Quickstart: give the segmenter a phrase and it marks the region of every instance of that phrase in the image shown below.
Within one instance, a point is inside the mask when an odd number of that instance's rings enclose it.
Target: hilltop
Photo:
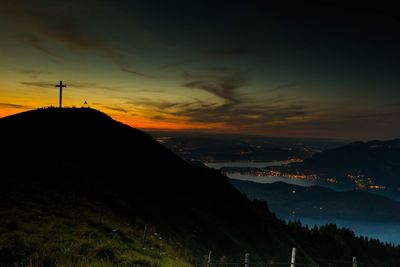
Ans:
[[[228,179],[218,171],[199,166],[192,166],[158,143],[145,133],[116,121],[105,114],[93,109],[64,109],[50,108],[30,111],[0,119],[1,172],[0,217],[0,266],[20,265],[25,266],[203,266],[206,255],[212,250],[214,259],[229,261],[240,259],[246,252],[250,252],[254,261],[269,259],[288,260],[292,246],[298,247],[298,263],[316,263],[318,255],[326,255],[324,260],[339,258],[348,259],[355,255],[361,260],[377,263],[393,263],[400,253],[400,249],[367,240],[355,238],[351,232],[330,228],[327,238],[330,244],[326,248],[317,242],[311,243],[306,239],[299,239],[290,227],[270,213],[265,203],[249,200],[229,183]],[[149,242],[147,250],[141,248],[141,234],[146,223],[149,227]],[[314,230],[313,235],[326,236],[325,232]],[[312,233],[302,229],[299,233]]]

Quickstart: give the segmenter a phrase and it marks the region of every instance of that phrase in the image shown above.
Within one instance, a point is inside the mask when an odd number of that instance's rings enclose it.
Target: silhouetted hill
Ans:
[[[1,175],[0,200],[0,217],[4,223],[0,223],[0,265],[7,266],[32,258],[41,262],[38,266],[76,265],[77,259],[96,257],[121,266],[178,266],[175,262],[164,265],[143,263],[138,265],[139,257],[178,259],[174,253],[197,266],[204,266],[204,258],[211,249],[215,258],[236,260],[247,252],[251,252],[254,261],[273,257],[283,260],[289,259],[292,245],[298,247],[299,263],[312,263],[325,248],[316,243],[311,244],[306,240],[294,240],[289,234],[292,230],[270,213],[265,204],[249,200],[231,185],[226,177],[219,172],[208,168],[189,165],[148,135],[116,121],[94,109],[64,109],[50,108],[30,111],[0,119]],[[347,239],[358,245],[344,246],[340,231],[332,232],[336,235],[331,244],[337,253],[325,253],[330,260],[340,256],[347,260],[356,255],[361,260],[376,263],[393,263],[400,253],[399,249],[355,238],[353,234],[346,232]],[[154,238],[162,236],[166,243],[154,243],[155,252],[139,250],[138,230],[148,223],[153,230]],[[93,241],[118,243],[118,251],[109,247],[91,248]],[[49,260],[53,255],[62,253],[60,258]],[[129,254],[120,254],[121,250],[130,250]],[[103,220],[103,212],[107,218],[107,224]],[[167,247],[171,247],[175,252],[169,252]]]
[[[400,187],[400,139],[397,139],[389,141],[355,142],[335,149],[331,149],[318,153],[307,159],[303,163],[299,164],[302,169],[309,170],[325,175],[338,177],[342,182],[349,182],[348,174],[359,176],[356,179],[364,180],[368,186],[368,178],[370,178],[378,185],[383,185],[391,187]]]
[[[192,255],[199,258],[207,254],[209,250],[213,250],[214,255],[241,256],[247,251],[252,251],[254,257],[264,257],[266,249],[270,255],[289,257],[292,242],[281,226],[267,210],[261,210],[248,201],[228,182],[227,178],[218,172],[207,168],[191,166],[146,134],[114,120],[99,111],[91,109],[62,109],[52,108],[26,112],[0,119],[0,135],[2,156],[1,163],[2,174],[1,183],[6,184],[13,190],[18,190],[21,184],[30,184],[53,191],[77,194],[100,200],[112,208],[133,219],[138,218],[157,226],[160,231],[167,233]]]
[[[272,211],[276,213],[279,217],[288,218],[293,216],[298,217],[333,219],[345,219],[386,221],[395,222],[400,222],[400,202],[381,196],[359,190],[340,192],[324,187],[316,186],[306,187],[278,182],[267,184],[263,184],[247,181],[243,181],[231,179],[231,183],[242,192],[246,194],[249,198],[263,200],[267,202]]]

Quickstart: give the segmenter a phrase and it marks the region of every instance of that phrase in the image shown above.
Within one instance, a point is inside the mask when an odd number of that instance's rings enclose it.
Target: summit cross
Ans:
[[[61,88],[60,89],[59,106],[59,108],[62,108],[62,88],[65,87],[66,87],[66,85],[62,83],[62,81],[60,81],[60,83],[57,85],[55,86],[57,87]]]

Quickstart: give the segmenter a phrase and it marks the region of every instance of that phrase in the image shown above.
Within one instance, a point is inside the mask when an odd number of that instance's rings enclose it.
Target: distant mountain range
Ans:
[[[391,222],[400,223],[400,202],[381,196],[359,190],[340,192],[327,188],[319,186],[304,187],[281,182],[277,182],[269,184],[262,184],[249,181],[245,181],[230,179],[230,182],[243,193],[245,193],[249,198],[263,200],[267,202],[271,210],[276,213],[278,217],[294,219],[304,217],[316,219],[344,219],[374,221]]]
[[[396,140],[384,141],[356,142],[348,144],[338,148],[325,150],[306,159],[301,163],[293,164],[293,166],[298,167],[305,171],[309,171],[321,175],[337,177],[341,182],[347,182],[350,180],[361,185],[374,185],[400,188],[400,139],[394,139]]]
[[[188,160],[207,161],[258,161],[281,160],[287,160],[293,158],[306,158],[318,152],[343,145],[345,142],[340,140],[296,138],[287,138],[229,134],[202,133],[170,132],[151,132],[150,134],[157,140],[183,158]]]
[[[227,173],[237,172],[247,174],[267,174],[271,171],[275,171],[282,176],[302,174],[307,179],[317,179],[318,183],[322,185],[329,183],[330,185],[342,190],[355,188],[374,193],[390,197],[396,200],[400,200],[400,138],[395,140],[385,141],[356,142],[344,145],[337,148],[328,149],[305,158],[303,162],[295,162],[287,165],[267,167],[260,169],[252,168],[224,167],[220,169]]]

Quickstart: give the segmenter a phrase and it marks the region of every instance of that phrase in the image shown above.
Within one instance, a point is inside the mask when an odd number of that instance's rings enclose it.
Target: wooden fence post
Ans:
[[[212,251],[209,251],[207,263],[207,267],[211,267],[211,259]]]
[[[250,267],[250,255],[251,254],[247,253],[245,255],[245,267]]]
[[[292,248],[291,263],[291,267],[295,267],[296,263],[296,248],[294,248],[296,247]]]
[[[143,235],[142,244],[142,249],[145,249],[145,245],[147,236],[148,225],[146,224],[145,223],[145,227]]]
[[[352,261],[352,265],[353,267],[357,267],[357,258],[355,257],[353,257]]]

